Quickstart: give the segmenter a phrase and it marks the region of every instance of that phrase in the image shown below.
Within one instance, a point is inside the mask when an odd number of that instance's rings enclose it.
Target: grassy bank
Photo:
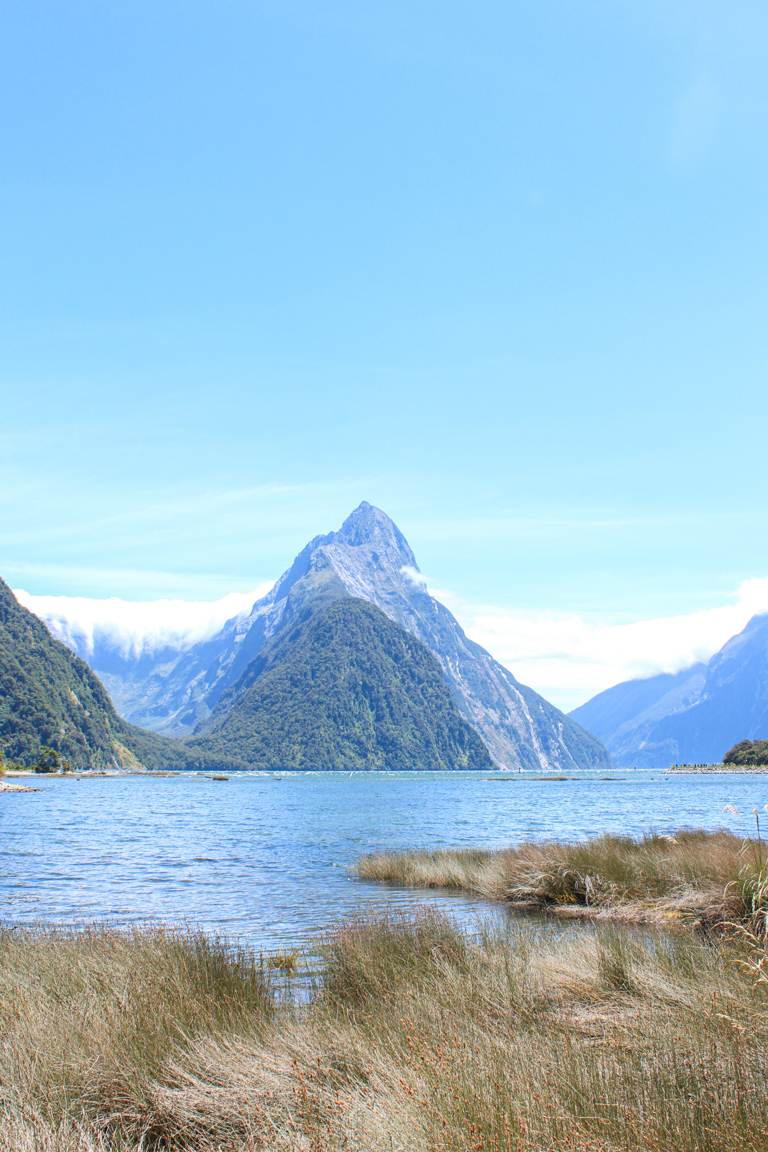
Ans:
[[[768,854],[760,840],[744,840],[726,832],[682,831],[673,836],[653,835],[637,839],[605,835],[583,843],[529,843],[502,851],[456,850],[372,855],[360,861],[357,871],[362,878],[424,888],[451,888],[524,907],[636,922],[667,922],[678,918],[712,925],[735,922],[762,930],[768,911]]]
[[[470,939],[433,914],[411,921],[351,924],[325,942],[326,979],[307,1006],[277,1004],[259,964],[198,937],[97,932],[75,937],[10,932],[0,935],[0,1149],[12,1152],[358,1152],[759,1152],[768,1143],[768,1104],[763,1082],[768,1052],[768,996],[759,977],[757,940],[709,943],[688,933],[669,939],[610,926],[554,933],[523,926]]]

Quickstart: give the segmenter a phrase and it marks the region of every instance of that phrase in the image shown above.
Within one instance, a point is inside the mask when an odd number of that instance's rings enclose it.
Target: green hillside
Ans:
[[[492,768],[490,757],[481,739],[459,714],[437,662],[424,645],[397,626],[372,604],[346,596],[304,617],[257,659],[239,686],[214,714],[203,732],[188,745],[206,754],[237,755],[257,769],[371,770]]]
[[[42,622],[19,604],[9,587],[0,579],[0,750],[8,760],[29,766],[37,763],[42,747],[52,747],[76,769],[105,769],[119,765],[129,768],[168,768],[211,767],[230,761],[204,757],[175,741],[146,732],[123,721],[116,713],[106,691],[89,666],[53,637]]]

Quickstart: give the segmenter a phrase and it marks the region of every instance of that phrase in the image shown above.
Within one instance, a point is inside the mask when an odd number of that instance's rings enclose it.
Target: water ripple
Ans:
[[[483,903],[457,895],[396,890],[358,881],[349,875],[349,867],[363,852],[472,845],[498,847],[528,839],[571,839],[605,832],[670,831],[681,826],[728,827],[750,833],[753,809],[768,801],[768,777],[711,776],[668,777],[652,772],[625,772],[622,778],[602,779],[596,776],[557,782],[533,778],[489,779],[488,774],[238,774],[216,789],[198,789],[199,777],[92,779],[80,789],[63,780],[40,780],[40,791],[22,798],[0,795],[0,917],[10,923],[107,921],[127,925],[151,922],[195,924],[264,948],[303,946],[334,923],[364,912],[407,911],[424,902],[438,905],[465,923],[479,915]],[[736,817],[722,811],[727,803],[739,809]]]

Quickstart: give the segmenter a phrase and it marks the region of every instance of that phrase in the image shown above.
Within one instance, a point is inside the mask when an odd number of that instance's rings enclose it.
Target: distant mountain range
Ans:
[[[625,682],[606,690],[569,714],[575,720],[602,740],[617,766],[666,767],[674,763],[718,763],[729,748],[743,739],[758,739],[768,737],[768,615],[758,615],[706,663],[700,663],[678,673]]]
[[[0,580],[0,748],[10,758],[33,764],[43,745],[54,746],[77,767],[138,766],[152,767],[369,768],[491,768],[567,770],[615,765],[663,768],[673,763],[717,762],[738,741],[768,737],[768,615],[756,616],[710,660],[681,671],[615,685],[566,716],[524,685],[465,634],[449,611],[430,595],[410,547],[394,523],[380,510],[363,502],[337,531],[313,538],[269,592],[204,640],[167,635],[163,643],[126,644],[110,629],[80,628],[59,609],[44,616],[49,630],[19,603]]]
[[[599,741],[513,676],[478,645],[468,639],[450,612],[429,594],[408,543],[388,516],[364,501],[337,531],[313,538],[267,595],[208,639],[179,648],[135,649],[117,644],[109,634],[81,635],[60,616],[47,618],[51,628],[70,643],[106,683],[121,713],[134,723],[189,741],[187,747],[197,755],[245,756],[252,766],[455,768],[493,763],[506,768],[564,770],[607,766],[607,754]]]

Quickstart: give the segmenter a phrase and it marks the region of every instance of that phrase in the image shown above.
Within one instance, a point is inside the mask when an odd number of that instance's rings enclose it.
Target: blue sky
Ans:
[[[714,610],[734,601],[743,582],[768,577],[765,440],[768,346],[768,11],[763,4],[675,3],[262,3],[29,3],[6,10],[0,48],[2,275],[0,279],[0,575],[33,593],[209,599],[277,576],[309,536],[333,527],[364,497],[386,509],[406,533],[428,577],[466,605],[621,622]]]

